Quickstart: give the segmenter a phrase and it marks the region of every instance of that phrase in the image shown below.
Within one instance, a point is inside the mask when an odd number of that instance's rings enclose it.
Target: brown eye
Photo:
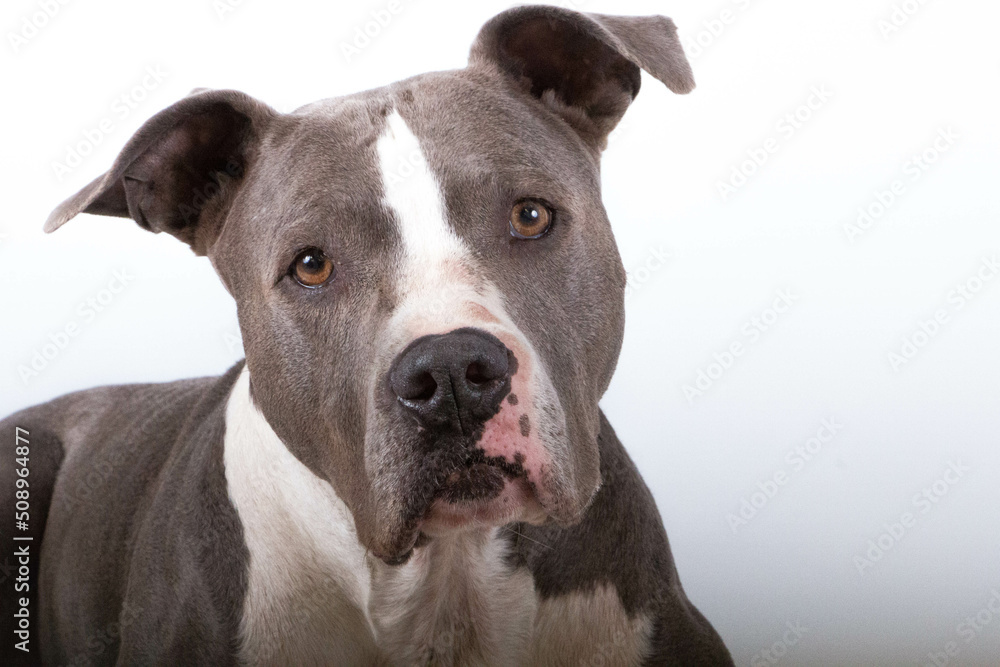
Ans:
[[[301,286],[312,288],[318,287],[329,281],[334,272],[334,266],[331,260],[325,256],[319,248],[308,248],[299,253],[290,267],[290,273]]]
[[[543,235],[551,225],[553,214],[550,208],[539,200],[527,199],[515,204],[511,211],[510,218],[510,232],[513,237],[523,239],[535,239]]]

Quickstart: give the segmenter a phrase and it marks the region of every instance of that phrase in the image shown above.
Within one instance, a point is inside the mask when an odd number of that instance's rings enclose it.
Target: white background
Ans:
[[[655,494],[687,593],[717,627],[740,664],[773,664],[761,652],[775,644],[783,664],[922,664],[954,641],[952,664],[997,664],[1000,659],[1000,618],[986,607],[1000,587],[1000,414],[1000,284],[995,276],[959,308],[955,291],[1000,251],[997,186],[1000,175],[1000,48],[996,37],[1000,6],[984,1],[855,0],[825,3],[784,0],[649,3],[593,0],[575,5],[596,13],[669,14],[678,24],[699,85],[690,96],[675,96],[650,77],[604,156],[604,197],[632,283],[624,352],[603,406]],[[106,169],[140,123],[196,86],[241,89],[286,112],[313,100],[378,86],[425,71],[461,67],[478,27],[507,4],[412,0],[349,62],[341,49],[385,2],[335,3],[246,0],[224,14],[213,0],[69,3],[16,50],[10,40],[39,9],[35,1],[7,0],[0,20],[4,133],[0,254],[4,320],[0,414],[95,384],[218,374],[241,356],[234,306],[207,264],[170,236],[144,233],[130,220],[81,216],[50,237],[39,231],[50,209]],[[95,150],[60,178],[53,167],[106,117],[113,123]],[[845,229],[897,179],[903,192],[852,243]],[[771,137],[778,149],[725,200],[718,187]],[[831,418],[843,427],[799,470],[785,458]],[[55,334],[74,322],[80,331],[26,382],[19,373]],[[135,278],[91,320],[78,309],[123,269]],[[897,369],[888,359],[940,309],[948,319]],[[742,328],[767,312],[779,289],[792,292],[794,304],[753,341]],[[924,511],[913,499],[954,464],[968,469]],[[958,137],[915,179],[911,159],[931,148],[942,129]],[[718,378],[689,402],[683,387],[695,383],[700,369]],[[745,351],[725,369],[709,365],[737,340]],[[915,518],[898,539],[882,535],[906,511]],[[732,525],[744,499],[761,505],[745,525]],[[879,538],[888,547],[871,567],[858,564]],[[788,622],[807,628],[795,645],[782,647]],[[888,32],[896,1],[915,12]],[[770,498],[753,493],[781,473],[785,481]],[[830,92],[829,100],[802,110],[815,86]],[[162,69],[163,80],[140,91],[147,67]],[[780,122],[796,110],[804,120],[791,136]],[[978,632],[960,625],[982,610]],[[122,94],[136,107],[122,114]],[[653,251],[671,253],[660,266]]]

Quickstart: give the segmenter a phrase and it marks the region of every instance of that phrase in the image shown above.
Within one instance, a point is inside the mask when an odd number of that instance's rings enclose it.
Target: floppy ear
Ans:
[[[607,135],[616,125],[640,89],[640,68],[648,72],[676,93],[689,93],[694,87],[693,75],[677,36],[676,26],[669,18],[658,16],[638,17],[585,14],[552,6],[522,6],[500,13],[484,25],[471,48],[470,66],[493,66],[512,78],[528,92],[545,103],[568,122],[592,145],[603,150]]]
[[[196,89],[192,94],[157,114],[143,125],[121,151],[110,170],[64,202],[52,212],[44,226],[45,232],[52,232],[81,212],[133,218],[141,227],[154,232],[168,232],[190,245],[196,254],[205,255],[217,237],[232,199],[255,156],[264,128],[278,113],[252,97],[236,91],[201,91]]]

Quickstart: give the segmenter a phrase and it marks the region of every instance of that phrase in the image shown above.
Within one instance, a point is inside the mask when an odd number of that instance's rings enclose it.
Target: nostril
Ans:
[[[422,401],[429,401],[435,394],[437,390],[437,383],[429,372],[424,372],[411,378],[407,388],[406,395],[401,397],[409,400]]]
[[[466,377],[467,381],[474,385],[480,385],[490,381],[493,378],[480,363],[474,362],[469,365],[466,371]]]
[[[509,370],[507,355],[500,352],[505,352],[505,348],[498,350],[487,349],[484,353],[477,354],[474,360],[468,361],[465,370],[465,381],[469,387],[482,388],[486,385],[494,383],[507,375]]]

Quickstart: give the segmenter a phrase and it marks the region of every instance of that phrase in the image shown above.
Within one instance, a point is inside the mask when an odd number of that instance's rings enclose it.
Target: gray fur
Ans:
[[[638,91],[640,67],[682,94],[695,85],[669,18],[587,15],[552,7],[519,7],[487,22],[472,48],[467,69],[420,75],[383,88],[315,103],[285,115],[238,91],[197,91],[150,119],[126,145],[110,170],[57,208],[44,226],[51,232],[82,212],[130,217],[146,230],[170,233],[210,259],[238,307],[253,401],[287,449],[349,506],[361,545],[388,564],[403,562],[422,544],[418,520],[433,498],[425,492],[442,471],[428,468],[420,436],[388,390],[387,371],[403,345],[389,333],[389,324],[405,294],[397,279],[404,250],[396,212],[386,207],[376,145],[392,112],[400,115],[413,133],[441,190],[449,226],[471,253],[474,289],[499,291],[508,315],[550,375],[558,402],[540,407],[543,419],[520,419],[520,434],[560,440],[554,464],[531,482],[550,520],[543,525],[515,524],[509,529],[511,572],[526,567],[542,600],[613,586],[625,613],[652,634],[640,638],[648,664],[732,664],[722,641],[684,595],[652,497],[597,406],[617,363],[623,333],[625,274],[600,197],[599,158],[608,136]],[[51,463],[41,467],[39,484],[54,483],[42,559],[39,604],[45,663],[65,663],[82,655],[103,664],[227,664],[236,660],[249,561],[240,519],[227,493],[222,457],[226,399],[243,363],[220,378],[90,390],[25,411],[2,422],[5,434],[16,425],[34,429]],[[529,243],[510,239],[506,226],[509,207],[524,197],[542,198],[558,211],[551,233]],[[324,249],[336,264],[336,279],[320,289],[305,291],[285,274],[298,251],[310,245]],[[508,404],[530,409],[511,394]],[[478,435],[460,446],[476,447]]]

